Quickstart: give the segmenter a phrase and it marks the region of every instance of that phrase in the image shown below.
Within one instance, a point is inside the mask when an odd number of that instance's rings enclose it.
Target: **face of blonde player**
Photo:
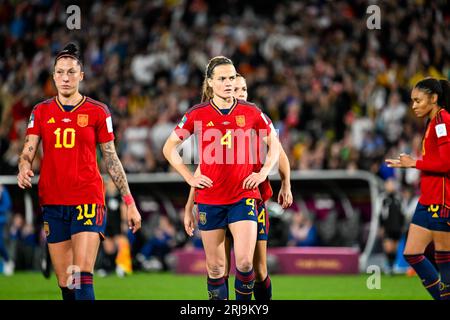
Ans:
[[[413,103],[412,108],[414,112],[417,117],[422,118],[428,115],[434,109],[432,108],[437,108],[436,102],[437,98],[437,95],[432,95],[428,94],[423,91],[416,88],[414,88],[411,93],[411,99]]]
[[[79,84],[83,79],[85,73],[81,71],[81,67],[77,60],[69,57],[65,57],[58,60],[55,66],[53,77],[58,93],[65,97],[70,97],[77,93],[79,88]]]
[[[240,76],[238,76],[235,81],[234,94],[234,96],[236,99],[247,100],[248,97],[247,88],[246,82],[244,78]]]
[[[233,65],[229,64],[222,64],[224,65],[219,65],[214,68],[212,76],[212,79],[208,79],[208,85],[212,88],[214,96],[219,98],[224,99],[232,98],[234,94],[234,89],[236,77],[236,71]]]

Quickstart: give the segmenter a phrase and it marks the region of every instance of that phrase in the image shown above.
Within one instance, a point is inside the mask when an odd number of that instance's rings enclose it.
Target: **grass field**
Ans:
[[[417,277],[408,277],[403,275],[389,276],[381,276],[381,288],[369,290],[366,285],[369,275],[309,276],[294,276],[272,275],[273,300],[391,300],[406,300],[431,299]],[[108,276],[103,278],[95,277],[95,290],[96,298],[100,300],[203,300],[207,299],[205,276],[194,276],[176,275],[169,273],[137,273],[122,279],[115,276]],[[0,276],[0,299],[27,299],[60,300],[61,298],[54,273],[50,279],[45,279],[41,274],[37,273],[17,273],[11,277]],[[230,288],[233,288],[234,278],[230,278]],[[230,299],[234,299],[234,293],[230,293]]]

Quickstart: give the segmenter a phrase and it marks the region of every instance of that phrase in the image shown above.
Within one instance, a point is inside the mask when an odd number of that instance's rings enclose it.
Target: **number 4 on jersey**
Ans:
[[[232,139],[231,135],[231,131],[229,130],[228,129],[226,133],[221,139],[221,145],[226,145],[230,150],[231,146]]]

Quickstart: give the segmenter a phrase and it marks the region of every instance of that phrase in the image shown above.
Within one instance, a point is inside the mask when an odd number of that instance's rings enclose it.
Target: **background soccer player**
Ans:
[[[58,92],[57,96],[36,105],[31,113],[24,145],[19,161],[18,186],[24,189],[32,187],[31,179],[34,175],[31,167],[39,143],[42,139],[43,156],[38,187],[40,204],[44,215],[44,227],[55,272],[62,291],[63,299],[94,299],[93,280],[93,270],[101,237],[104,231],[106,218],[105,211],[103,183],[96,161],[96,145],[100,145],[107,169],[127,205],[127,215],[129,227],[135,232],[141,227],[141,218],[132,198],[124,171],[115,150],[111,115],[106,105],[82,95],[79,91],[79,85],[84,76],[78,50],[74,44],[68,44],[55,58],[53,78]],[[75,290],[69,290],[68,283],[70,266],[74,266]]]
[[[232,62],[227,57],[216,57],[211,59],[206,68],[203,93],[203,100],[213,98],[203,103],[195,106],[187,112],[166,142],[163,151],[166,158],[191,186],[197,188],[195,197],[198,204],[199,214],[199,226],[205,251],[208,276],[208,293],[210,299],[226,299],[227,292],[224,280],[225,266],[225,232],[227,225],[233,235],[237,273],[235,282],[236,300],[250,300],[254,285],[253,258],[257,233],[257,223],[256,200],[262,200],[257,186],[266,179],[269,172],[279,158],[279,142],[270,122],[256,106],[234,98],[234,84],[236,77],[236,71]],[[183,163],[175,148],[194,132],[197,134],[200,147],[200,175],[195,177]],[[265,132],[264,141],[269,148],[266,160],[260,172],[254,173],[250,157],[251,145],[249,139],[238,136],[238,132],[249,132],[253,129],[260,133]]]
[[[405,258],[421,279],[424,286],[435,299],[450,299],[450,181],[449,177],[450,165],[450,139],[449,135],[450,125],[450,83],[446,80],[439,80],[432,78],[427,78],[417,83],[411,93],[412,109],[418,118],[428,117],[427,126],[422,145],[422,160],[417,160],[406,154],[401,154],[398,159],[387,159],[386,161],[390,167],[401,168],[416,168],[421,171],[421,194],[411,223],[409,228],[408,237],[404,253]],[[440,278],[436,269],[424,255],[425,250],[430,241],[434,241],[436,262],[440,273]]]
[[[258,186],[262,197],[262,201],[258,203],[258,229],[257,240],[253,262],[255,274],[254,295],[255,299],[261,301],[270,300],[272,296],[272,287],[267,268],[267,243],[269,227],[268,214],[265,202],[271,198],[273,193],[268,179]],[[293,199],[290,184],[290,168],[289,161],[286,154],[281,147],[279,170],[281,178],[281,187],[278,197],[278,202],[285,208],[289,207],[292,203]],[[195,219],[192,213],[194,205],[194,194],[195,188],[191,188],[188,200],[185,207],[185,216],[184,221],[185,225],[185,229],[189,236],[193,236],[195,225]],[[248,92],[245,78],[241,75],[237,74],[234,90],[234,96],[236,99],[247,100]],[[224,277],[228,289],[228,277],[230,272],[231,260],[231,238],[227,236],[225,241],[226,259],[225,275]],[[262,165],[259,163],[254,167],[255,173],[259,171]],[[198,168],[195,173],[198,174]]]

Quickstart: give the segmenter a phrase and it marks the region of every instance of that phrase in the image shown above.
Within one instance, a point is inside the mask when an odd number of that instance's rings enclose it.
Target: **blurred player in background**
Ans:
[[[395,179],[389,178],[384,182],[385,192],[382,200],[380,218],[380,223],[383,242],[383,248],[387,259],[387,263],[384,272],[390,275],[393,271],[397,253],[398,244],[404,231],[405,219],[402,206],[401,198],[397,190]]]
[[[253,259],[257,235],[257,201],[262,200],[258,185],[265,181],[270,171],[279,158],[280,145],[271,121],[254,105],[234,98],[234,89],[236,77],[236,71],[231,60],[222,56],[211,58],[206,68],[202,99],[203,103],[195,106],[187,112],[166,142],[163,152],[167,160],[183,177],[191,187],[197,188],[195,196],[199,212],[199,226],[206,256],[208,292],[209,298],[223,300],[227,298],[227,290],[224,277],[226,260],[225,253],[225,233],[228,226],[233,236],[236,265],[235,291],[237,300],[251,300],[255,276],[253,269]],[[195,132],[200,145],[200,175],[194,176],[184,164],[175,148]],[[260,171],[255,174],[251,156],[252,140],[245,137],[245,133],[251,133],[252,129],[262,136],[269,148],[265,163]]]
[[[102,275],[106,275],[115,272],[119,277],[123,277],[125,274],[129,274],[132,270],[131,265],[131,256],[126,257],[126,251],[130,252],[130,248],[126,234],[128,228],[126,214],[126,207],[121,198],[120,193],[111,179],[107,178],[105,182],[105,203],[108,215],[107,218],[105,232],[105,238],[102,244],[102,255],[101,264],[98,271]]]
[[[411,93],[412,109],[418,118],[428,117],[427,126],[423,140],[421,160],[417,160],[406,154],[401,154],[398,159],[386,159],[388,165],[395,168],[416,168],[421,171],[421,193],[408,233],[408,237],[404,253],[405,258],[421,279],[423,284],[435,300],[450,300],[450,180],[449,176],[450,166],[450,113],[450,83],[446,80],[438,80],[434,78],[426,78],[417,83]],[[428,244],[433,241],[435,248],[435,258],[440,274],[428,259],[423,255]]]
[[[107,169],[127,205],[128,226],[135,232],[141,227],[141,218],[132,198],[124,171],[115,150],[111,115],[106,105],[82,95],[79,91],[79,85],[84,76],[78,48],[73,44],[69,44],[55,57],[53,79],[58,92],[57,96],[38,104],[33,108],[29,121],[23,150],[19,159],[18,186],[24,189],[32,187],[31,179],[34,175],[32,165],[40,140],[42,140],[43,152],[40,176],[38,187],[40,204],[44,215],[44,226],[52,262],[64,300],[95,300],[93,285],[93,270],[100,242],[105,229],[106,218],[103,182],[97,165],[96,154],[96,145],[100,145]],[[75,290],[71,290],[71,270],[74,271],[73,277]]]
[[[255,274],[254,294],[255,300],[262,301],[271,300],[272,296],[272,287],[267,268],[267,243],[269,228],[268,212],[265,203],[268,200],[272,197],[273,193],[268,179],[258,186],[262,197],[262,201],[258,202],[258,229],[257,240],[253,262]],[[281,187],[278,197],[278,201],[284,209],[290,206],[293,200],[290,184],[290,168],[289,161],[286,154],[281,147],[279,166],[279,171],[281,178]],[[189,197],[185,207],[185,229],[189,236],[193,236],[196,222],[193,213],[195,188],[191,188]],[[234,98],[247,101],[248,95],[246,81],[242,75],[237,74],[234,90]],[[225,281],[228,291],[228,280],[231,264],[231,235],[228,231],[225,243],[226,256]],[[255,165],[254,171],[258,172],[261,168],[263,164],[259,163]],[[259,152],[258,145],[255,152]],[[199,173],[197,168],[196,174]]]

